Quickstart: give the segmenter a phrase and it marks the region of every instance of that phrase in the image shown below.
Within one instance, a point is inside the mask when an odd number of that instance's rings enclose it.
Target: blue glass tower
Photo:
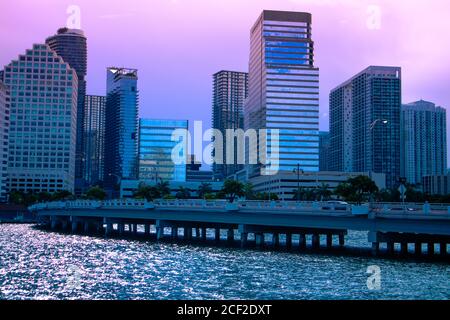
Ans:
[[[244,107],[245,129],[278,129],[280,134],[279,149],[279,171],[291,171],[299,165],[305,171],[319,171],[319,69],[314,66],[314,43],[311,36],[311,14],[300,12],[263,11],[251,31],[251,44],[249,66],[249,96]],[[273,143],[269,138],[265,141],[260,139],[257,150],[248,150],[248,152],[270,153]]]
[[[175,181],[182,182],[186,181],[186,170],[187,154],[179,154],[186,160],[184,164],[175,164],[172,160],[172,152],[174,148],[180,141],[172,141],[172,135],[174,130],[181,129],[188,130],[188,120],[165,120],[141,119],[139,133],[139,180],[159,182],[162,181]],[[184,150],[187,151],[187,140]]]
[[[104,177],[106,184],[110,186],[118,183],[122,179],[136,179],[138,175],[138,107],[137,70],[133,69],[119,68],[112,67],[107,69],[107,92],[105,114],[105,136]]]

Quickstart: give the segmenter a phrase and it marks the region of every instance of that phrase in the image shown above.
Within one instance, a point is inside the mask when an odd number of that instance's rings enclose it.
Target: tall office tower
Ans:
[[[332,170],[341,171],[365,172],[386,173],[386,187],[391,188],[395,187],[400,176],[400,121],[401,99],[401,68],[395,67],[389,67],[371,66],[361,72],[331,91],[330,96],[330,154]]]
[[[75,187],[79,192],[84,188],[83,173],[83,168],[84,160],[86,157],[83,150],[84,146],[83,138],[84,110],[84,99],[86,92],[86,83],[85,79],[87,72],[87,40],[82,30],[76,29],[60,28],[56,34],[46,39],[46,43],[66,62],[76,71],[78,79],[78,89],[77,122],[76,160],[75,165]]]
[[[314,43],[311,37],[311,14],[299,12],[263,11],[261,15],[251,30],[251,36],[249,70],[249,96],[244,106],[245,124],[246,129],[279,129],[279,170],[292,172],[299,164],[301,169],[305,171],[319,171],[319,69],[314,66]],[[271,147],[276,145],[271,141],[260,137],[258,144],[258,150],[251,148],[245,152],[269,154],[273,151]]]
[[[213,119],[213,128],[218,129],[222,132],[224,139],[224,144],[228,143],[226,136],[226,129],[244,129],[244,117],[243,108],[244,102],[248,95],[248,74],[243,72],[225,71],[221,71],[213,75],[213,106],[212,111]],[[226,145],[223,146],[223,150],[224,164],[213,164],[213,170],[216,178],[221,179],[233,174],[243,168],[243,163],[239,163],[238,158],[238,151],[237,144],[233,142],[234,146],[234,158],[233,163],[227,163],[225,160],[227,156],[226,149]]]
[[[103,181],[104,159],[105,127],[105,118],[106,96],[86,95],[85,98],[84,121],[84,135],[83,139],[84,143],[84,148],[83,152],[85,156],[84,161],[84,179],[89,186],[97,184]]]
[[[7,87],[3,84],[2,79],[0,74],[0,202],[7,202],[7,180],[8,158],[8,147],[9,143],[8,139],[9,129],[9,109],[7,101]]]
[[[136,179],[138,175],[138,128],[139,124],[138,95],[137,83],[138,77],[136,69],[118,68],[111,67],[107,69],[107,90],[105,116],[105,127],[104,180],[108,186],[113,186],[120,183],[121,179]]]
[[[14,190],[37,192],[45,191],[51,193],[62,190],[74,191],[75,167],[75,153],[77,110],[77,76],[74,69],[45,44],[35,44],[32,48],[5,67],[4,81],[8,89],[10,116],[9,149],[8,179],[9,189]]]
[[[413,184],[422,183],[422,176],[438,176],[446,174],[447,164],[446,114],[445,108],[438,107],[433,103],[422,100],[408,104],[402,106],[401,119],[402,172],[402,176],[406,178],[408,182]]]
[[[319,132],[319,171],[329,171],[329,145],[330,147],[329,138],[329,132]]]
[[[187,141],[185,141],[184,147],[178,155],[185,161],[181,164],[175,163],[172,158],[172,153],[180,141],[172,141],[172,135],[174,131],[179,129],[188,130],[188,120],[168,120],[140,119],[139,136],[139,179],[144,180],[157,182],[164,181],[177,181],[182,182],[186,181],[187,149]]]

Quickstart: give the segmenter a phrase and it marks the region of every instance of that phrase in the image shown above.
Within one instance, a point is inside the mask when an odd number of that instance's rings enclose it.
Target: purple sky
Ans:
[[[403,67],[403,102],[410,102],[422,98],[446,107],[450,105],[450,38],[447,33],[450,29],[450,2],[446,0],[383,0],[144,0],[113,1],[109,0],[13,0],[0,0],[0,37],[1,41],[0,66],[7,64],[34,43],[43,43],[46,37],[55,33],[58,28],[66,25],[68,15],[66,11],[69,5],[76,4],[81,8],[81,26],[88,38],[88,94],[105,94],[106,66],[119,66],[139,68],[140,112],[142,117],[173,118],[205,121],[205,128],[210,126],[211,112],[212,74],[223,69],[248,71],[249,31],[262,9],[305,11],[313,13],[313,35],[316,45],[316,65],[320,68],[321,114],[320,129],[328,129],[328,94],[331,89],[369,65],[394,65]],[[381,13],[380,20],[370,18],[378,6]]]

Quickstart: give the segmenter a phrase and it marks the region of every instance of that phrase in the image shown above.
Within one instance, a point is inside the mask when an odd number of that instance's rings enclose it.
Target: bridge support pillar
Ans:
[[[241,248],[245,248],[247,243],[248,237],[248,233],[244,232],[241,232]]]
[[[273,233],[272,236],[272,243],[273,247],[278,248],[279,246],[279,234],[277,233]]]
[[[206,242],[207,238],[207,228],[205,227],[206,228],[202,228],[201,231],[201,238],[203,242]]]
[[[87,221],[85,222],[84,223],[84,233],[87,234],[89,233],[89,222]]]
[[[319,249],[320,247],[320,235],[318,234],[313,234],[312,237],[312,248],[315,249]]]
[[[52,230],[56,230],[57,225],[57,221],[56,217],[52,216],[51,217],[51,228]]]
[[[78,225],[77,221],[73,220],[72,219],[71,227],[71,231],[72,233],[76,233],[77,231]]]
[[[133,224],[133,235],[137,235],[137,224],[135,224],[137,223]]]
[[[371,251],[372,256],[377,256],[379,252],[379,242],[372,242],[372,246]]]
[[[332,249],[333,243],[333,237],[331,233],[328,233],[326,236],[326,241],[327,249]]]
[[[387,253],[390,255],[394,254],[394,242],[392,241],[388,241],[387,244]]]
[[[220,242],[220,228],[215,228],[215,240],[217,243]]]
[[[192,240],[192,228],[190,227],[184,227],[184,240],[188,241]]]
[[[123,236],[125,228],[124,224],[120,222],[118,224],[118,232],[120,236]]]
[[[292,235],[291,233],[287,233],[286,236],[286,248],[289,249],[292,247]]]
[[[106,224],[105,231],[105,237],[109,236],[109,234],[110,236],[113,230],[113,226],[111,222],[110,222],[106,219],[104,219],[104,224]]]
[[[408,253],[408,243],[406,242],[401,242],[401,254],[403,255],[407,255]]]
[[[227,232],[227,241],[230,243],[234,241],[234,229],[230,228],[229,228]]]
[[[342,249],[345,245],[345,237],[344,233],[339,233],[338,237],[339,239],[339,245]]]
[[[156,229],[156,236],[158,241],[163,239],[164,235],[164,227],[160,226],[157,226]]]
[[[415,245],[415,254],[417,255],[421,255],[422,253],[422,243],[420,242],[416,242]]]
[[[255,239],[256,245],[258,248],[262,248],[264,245],[264,234],[262,233],[255,233]]]
[[[145,223],[144,226],[144,232],[146,237],[148,237],[150,234],[150,225],[149,223]]]
[[[172,240],[177,240],[178,238],[178,228],[174,226],[172,226],[171,229],[171,236]]]
[[[62,221],[62,228],[65,232],[68,228],[68,224],[69,225],[68,221],[66,219]]]
[[[306,248],[306,235],[303,233],[302,232],[299,236],[299,249],[301,250],[305,250]]]
[[[447,244],[445,243],[440,243],[440,255],[445,256],[447,253]]]
[[[427,249],[428,255],[434,255],[435,251],[434,244],[433,242],[429,242],[427,245]]]
[[[201,237],[200,228],[196,227],[195,229],[196,237],[197,240],[200,240]]]

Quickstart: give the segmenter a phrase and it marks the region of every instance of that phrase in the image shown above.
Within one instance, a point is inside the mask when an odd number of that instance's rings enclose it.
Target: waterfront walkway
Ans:
[[[177,241],[180,237],[179,230],[183,230],[181,239],[188,241],[195,239],[206,241],[206,229],[214,229],[215,239],[220,241],[220,230],[226,230],[228,242],[233,242],[239,238],[242,247],[247,247],[249,234],[253,234],[257,248],[267,246],[306,249],[306,239],[311,239],[311,247],[318,250],[321,246],[321,237],[325,238],[325,248],[345,247],[345,236],[349,230],[366,231],[374,255],[380,254],[380,244],[385,244],[387,254],[393,254],[397,248],[402,256],[411,253],[421,255],[426,251],[427,255],[436,255],[447,256],[450,239],[450,208],[445,205],[413,204],[396,204],[380,203],[360,206],[330,202],[290,202],[238,201],[232,204],[224,201],[184,200],[163,200],[151,202],[128,199],[127,200],[54,202],[34,205],[29,209],[37,214],[41,222],[48,225],[52,229],[62,229],[74,232],[104,232],[106,237],[114,234],[123,235],[127,233],[136,234],[140,224],[145,235],[149,235],[153,229],[157,240],[168,238]],[[280,243],[280,235],[284,235],[284,242]],[[296,241],[292,243],[294,234]]]

